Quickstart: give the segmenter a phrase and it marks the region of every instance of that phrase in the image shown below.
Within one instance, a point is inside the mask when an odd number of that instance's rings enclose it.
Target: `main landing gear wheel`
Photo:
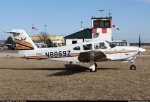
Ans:
[[[136,70],[136,66],[135,65],[131,65],[130,68],[130,70]]]
[[[71,60],[69,64],[71,65],[73,62]]]
[[[98,64],[94,63],[95,67],[94,71],[93,69],[90,69],[90,72],[97,72],[97,65]]]
[[[97,63],[95,63],[95,66],[97,70]]]
[[[96,70],[90,69],[90,72],[97,72],[97,68],[94,69]]]

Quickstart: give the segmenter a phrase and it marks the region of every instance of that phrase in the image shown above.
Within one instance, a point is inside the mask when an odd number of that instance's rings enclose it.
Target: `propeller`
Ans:
[[[139,37],[138,48],[139,46],[138,50],[139,58],[141,54],[140,48],[141,46],[141,40],[140,35],[139,33]]]
[[[139,49],[141,46],[141,42],[140,33],[139,36]]]
[[[138,46],[139,44],[138,52],[140,56],[141,54],[141,52],[145,52],[146,50],[142,48],[141,47],[141,38],[139,34],[139,42]]]

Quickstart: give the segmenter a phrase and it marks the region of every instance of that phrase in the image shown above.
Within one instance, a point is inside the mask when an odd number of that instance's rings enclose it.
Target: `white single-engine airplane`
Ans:
[[[136,55],[140,52],[144,52],[145,50],[145,49],[137,47],[123,46],[114,46],[110,43],[106,41],[93,40],[89,42],[85,42],[77,44],[73,44],[65,46],[48,48],[38,48],[31,39],[25,31],[21,29],[13,29],[13,30],[6,32],[13,34],[16,45],[16,49],[20,51],[19,52],[20,57],[24,57],[28,59],[38,59],[55,60],[60,61],[79,62],[86,62],[90,63],[90,64],[89,68],[91,72],[96,72],[97,70],[97,64],[94,62],[107,61],[121,61],[128,62],[132,63],[130,67],[131,70],[135,70],[136,68],[134,61],[136,59]]]

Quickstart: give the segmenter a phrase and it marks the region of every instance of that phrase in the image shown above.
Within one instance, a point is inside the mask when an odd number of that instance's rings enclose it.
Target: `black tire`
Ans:
[[[96,67],[94,71],[91,69],[90,68],[90,72],[97,72],[97,68]]]
[[[94,70],[90,69],[90,72],[97,72],[97,64],[95,63],[94,62],[95,66],[95,70],[93,71]]]
[[[97,63],[95,63],[95,66],[97,70]]]
[[[91,73],[92,71],[93,73],[92,69],[89,69]]]
[[[135,65],[131,65],[130,68],[130,70],[136,70],[136,66]]]
[[[73,62],[71,60],[70,64],[71,66]]]
[[[94,72],[97,72],[97,67],[96,67]]]

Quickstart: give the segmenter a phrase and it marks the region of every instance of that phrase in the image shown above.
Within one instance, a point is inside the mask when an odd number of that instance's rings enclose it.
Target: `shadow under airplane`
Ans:
[[[88,72],[89,72],[89,69],[86,67],[80,65],[76,65],[72,64],[73,65],[67,64],[65,64],[65,68],[0,68],[0,69],[4,69],[19,70],[49,70],[47,71],[52,70],[62,70],[62,71],[54,73],[55,74],[47,75],[50,76],[67,76],[72,75],[77,73]],[[121,70],[118,68],[97,68],[97,70]]]

